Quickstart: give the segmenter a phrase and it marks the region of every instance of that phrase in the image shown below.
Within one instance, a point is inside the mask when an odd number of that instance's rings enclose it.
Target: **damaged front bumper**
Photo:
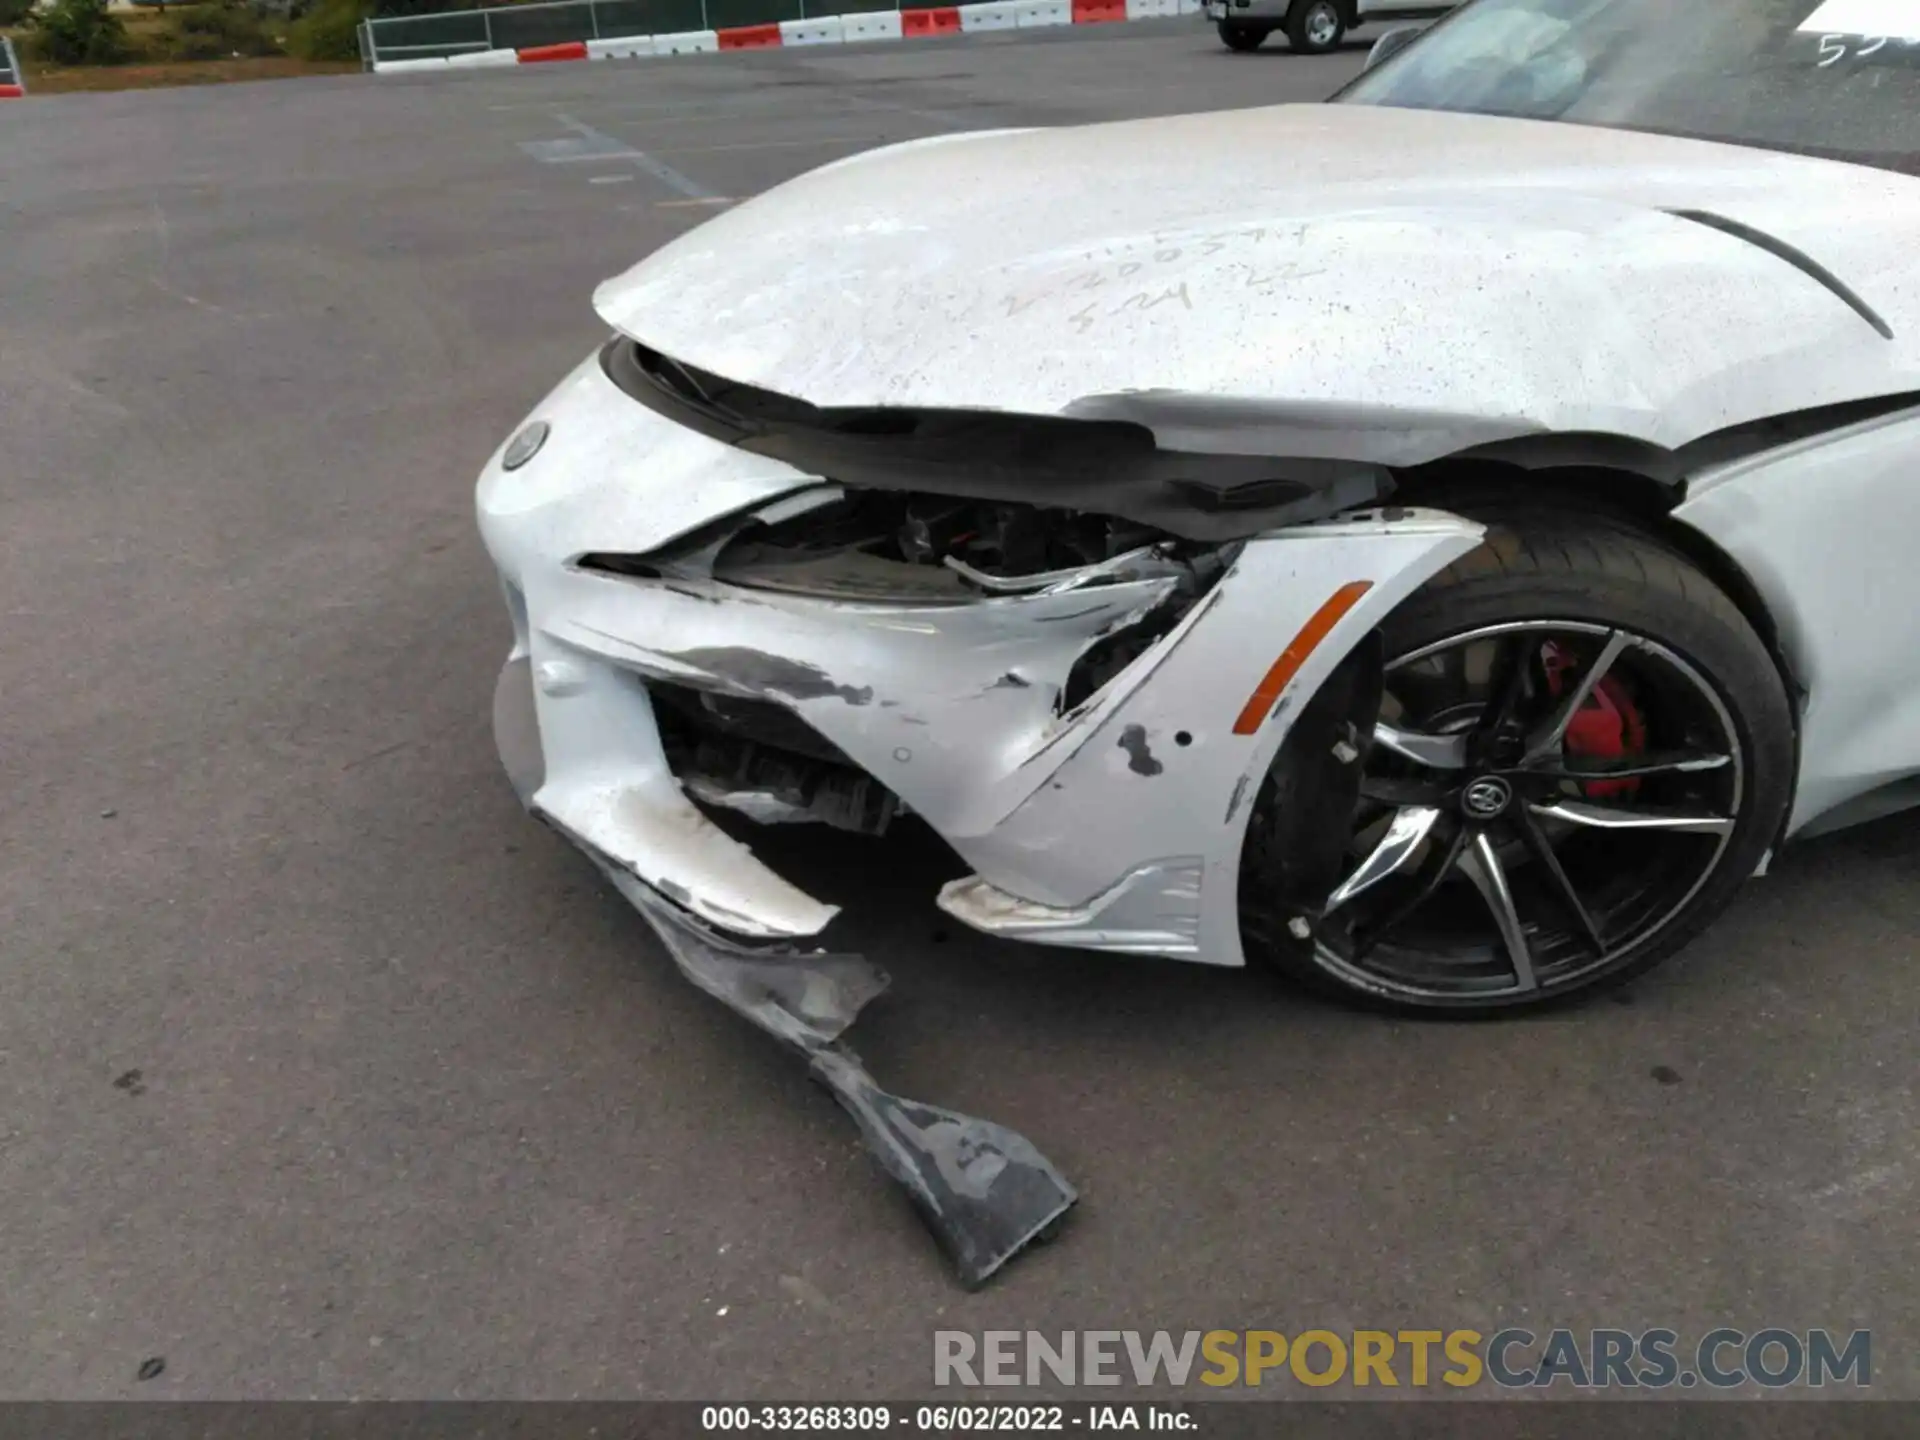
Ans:
[[[585,854],[646,920],[686,979],[798,1053],[857,1125],[871,1153],[903,1188],[968,1287],[980,1286],[1027,1245],[1051,1234],[1078,1199],[1075,1189],[1026,1138],[999,1124],[891,1094],[877,1084],[842,1038],[864,1006],[888,988],[887,974],[859,955],[743,945],[700,920],[534,802],[544,779],[530,663],[523,657],[508,661],[497,682],[493,710],[496,739],[508,776],[524,802]]]
[[[479,485],[480,530],[503,581],[515,639],[495,696],[495,727],[504,762],[525,805],[589,855],[649,921],[688,978],[803,1054],[919,1207],[969,1283],[981,1281],[1074,1204],[1074,1190],[1025,1139],[992,1124],[887,1095],[841,1044],[841,1034],[885,979],[858,957],[797,953],[791,943],[821,933],[837,911],[779,876],[700,808],[722,804],[760,821],[809,818],[877,830],[896,809],[911,810],[943,837],[974,871],[939,896],[947,913],[985,932],[1033,942],[1240,965],[1237,889],[1241,839],[1254,794],[1301,707],[1388,609],[1479,540],[1480,527],[1439,512],[1370,509],[1238,541],[1202,590],[1184,589],[1181,567],[1131,558],[1004,583],[964,567],[889,591],[905,567],[881,575],[788,565],[778,578],[708,564],[740,526],[777,524],[822,502],[822,479],[681,427],[621,394],[590,359],[535,414],[549,429],[537,455],[509,469],[497,454]],[[744,733],[794,764],[692,772],[680,726],[689,711],[725,741]],[[1335,594],[1360,595],[1291,667],[1264,723],[1242,724],[1252,697]],[[1130,634],[1142,637],[1088,683],[1085,659]]]

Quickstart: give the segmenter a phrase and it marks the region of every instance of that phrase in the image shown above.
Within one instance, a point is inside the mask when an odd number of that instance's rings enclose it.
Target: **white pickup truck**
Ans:
[[[1349,30],[1363,24],[1431,19],[1444,14],[1461,2],[1438,3],[1434,0],[1207,0],[1204,13],[1216,25],[1222,41],[1231,49],[1242,52],[1257,49],[1274,30],[1284,31],[1293,51],[1314,54],[1330,52],[1339,45]]]

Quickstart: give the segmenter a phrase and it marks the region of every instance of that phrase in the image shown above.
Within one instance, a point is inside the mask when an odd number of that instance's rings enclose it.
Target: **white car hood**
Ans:
[[[1263,417],[1286,420],[1297,453],[1340,453],[1342,416],[1428,415],[1431,434],[1409,433],[1404,462],[1443,452],[1447,417],[1475,418],[1487,434],[1595,430],[1673,447],[1723,427],[1811,406],[1920,389],[1920,182],[1885,171],[1758,150],[1578,126],[1374,107],[1308,105],[911,143],[832,164],[774,189],[678,239],[598,290],[595,307],[616,328],[687,365],[824,406],[917,406],[1140,418],[1177,447],[1261,450]],[[1890,341],[1824,283],[1749,241],[1662,212],[1709,211],[1794,245],[1850,287],[1894,332]]]

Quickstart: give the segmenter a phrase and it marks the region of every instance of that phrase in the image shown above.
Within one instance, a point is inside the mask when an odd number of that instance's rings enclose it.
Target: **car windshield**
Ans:
[[[1500,115],[1648,131],[1828,157],[1920,174],[1920,0],[1474,0],[1410,45],[1367,72],[1336,97],[1340,102]]]

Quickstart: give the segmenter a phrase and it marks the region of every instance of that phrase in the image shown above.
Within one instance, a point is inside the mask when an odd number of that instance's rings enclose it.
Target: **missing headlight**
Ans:
[[[1217,548],[1183,540],[1117,517],[1014,504],[981,503],[913,493],[856,492],[775,524],[746,524],[713,555],[712,577],[736,585],[837,598],[893,602],[961,603],[987,596],[1137,579],[1147,574],[1177,574],[1198,569]]]

